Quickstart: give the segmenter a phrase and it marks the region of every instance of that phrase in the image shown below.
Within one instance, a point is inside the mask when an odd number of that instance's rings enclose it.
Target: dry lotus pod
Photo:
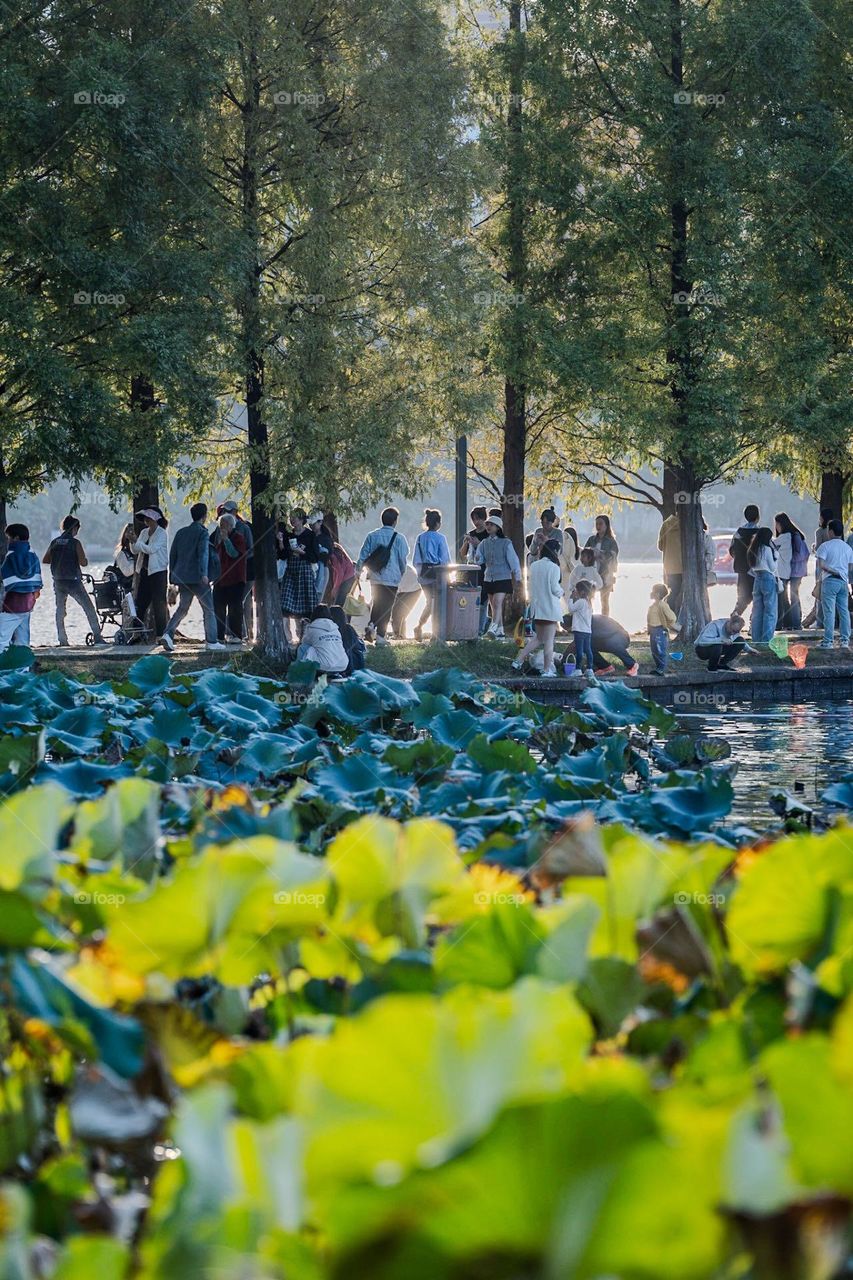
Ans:
[[[591,812],[584,811],[569,821],[549,842],[529,873],[529,879],[536,888],[542,890],[550,888],[573,876],[606,876],[607,865],[599,828]]]

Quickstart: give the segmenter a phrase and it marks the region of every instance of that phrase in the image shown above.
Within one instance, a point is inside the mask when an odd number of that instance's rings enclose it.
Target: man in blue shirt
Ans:
[[[369,628],[374,636],[377,645],[387,645],[386,633],[400,581],[405,570],[409,551],[405,537],[397,532],[399,512],[395,507],[387,507],[381,514],[381,526],[368,534],[361,549],[356,566],[356,573],[360,576],[362,569],[366,569],[371,586],[371,611]]]

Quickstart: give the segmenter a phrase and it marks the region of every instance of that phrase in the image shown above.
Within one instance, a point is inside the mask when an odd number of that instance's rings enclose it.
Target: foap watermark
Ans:
[[[711,708],[724,706],[728,701],[724,694],[718,692],[699,690],[676,690],[673,695],[673,706],[678,708],[693,707]]]
[[[274,896],[275,905],[289,905],[315,907],[324,905],[327,899],[325,893],[296,891],[279,891]]]
[[[523,293],[499,290],[477,291],[473,296],[474,306],[488,308],[508,309],[522,305],[524,298]]]
[[[726,94],[718,94],[698,93],[690,91],[679,90],[674,93],[673,100],[676,105],[690,105],[702,107],[709,106],[723,106],[726,100]]]
[[[326,297],[322,294],[302,293],[285,293],[278,296],[278,300],[284,305],[297,307],[319,307],[324,305],[326,301]]]
[[[315,685],[310,690],[297,688],[277,691],[272,697],[272,701],[279,706],[295,707],[316,706],[322,704],[322,687]]]
[[[673,303],[680,305],[719,307],[724,306],[724,300],[721,294],[710,288],[703,286],[697,286],[688,291],[684,290],[675,292],[672,296]]]
[[[273,103],[278,106],[310,106],[314,107],[322,105],[326,100],[326,95],[312,91],[296,90],[294,91],[278,91],[273,94]]]
[[[512,893],[508,892],[496,892],[480,891],[474,893],[473,900],[475,905],[480,906],[506,905],[521,906],[528,900],[528,896],[521,892]]]
[[[102,695],[87,689],[78,689],[73,696],[74,707],[96,706],[106,702]]]
[[[88,105],[117,107],[125,104],[127,100],[126,95],[122,93],[105,93],[101,91],[82,90],[74,93],[73,100],[75,105]]]
[[[73,296],[74,305],[109,306],[121,306],[126,302],[125,295],[119,293],[92,292],[78,289]]]
[[[82,905],[109,906],[122,906],[126,901],[126,895],[96,891],[91,892],[85,891],[78,891],[74,893],[73,900],[75,904]]]
[[[706,905],[721,908],[725,905],[725,895],[718,893],[709,893],[697,892],[689,893],[682,890],[673,894],[673,901],[675,906],[700,905]]]
[[[725,495],[706,491],[677,491],[674,495],[674,502],[676,506],[696,504],[704,506],[714,506],[723,505],[726,500]]]

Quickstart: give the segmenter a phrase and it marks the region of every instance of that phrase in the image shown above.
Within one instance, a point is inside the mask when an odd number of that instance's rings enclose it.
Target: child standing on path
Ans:
[[[668,662],[669,632],[677,628],[677,617],[667,602],[670,592],[669,588],[663,583],[653,585],[650,594],[652,602],[647,614],[647,623],[651,653],[654,664],[655,675],[666,675]]]
[[[568,604],[568,612],[571,616],[577,666],[585,676],[592,670],[594,665],[592,639],[592,595],[593,589],[591,583],[582,579],[574,587],[571,599]]]
[[[29,528],[22,524],[10,524],[6,530],[8,550],[2,564],[3,604],[0,613],[0,653],[5,652],[11,643],[18,645],[28,645],[30,641],[30,616],[43,584],[38,557],[31,549],[29,541]]]

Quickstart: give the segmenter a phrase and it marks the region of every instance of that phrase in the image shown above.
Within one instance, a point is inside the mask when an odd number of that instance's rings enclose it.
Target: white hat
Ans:
[[[135,513],[137,517],[158,521],[162,518],[162,513],[158,510],[154,508],[145,508]]]
[[[502,517],[495,515],[490,515],[487,517],[486,524],[490,523],[496,526],[502,530],[503,528],[503,524]]]
[[[316,523],[322,523],[324,517],[322,512],[314,512],[308,516],[307,522],[310,526]]]

